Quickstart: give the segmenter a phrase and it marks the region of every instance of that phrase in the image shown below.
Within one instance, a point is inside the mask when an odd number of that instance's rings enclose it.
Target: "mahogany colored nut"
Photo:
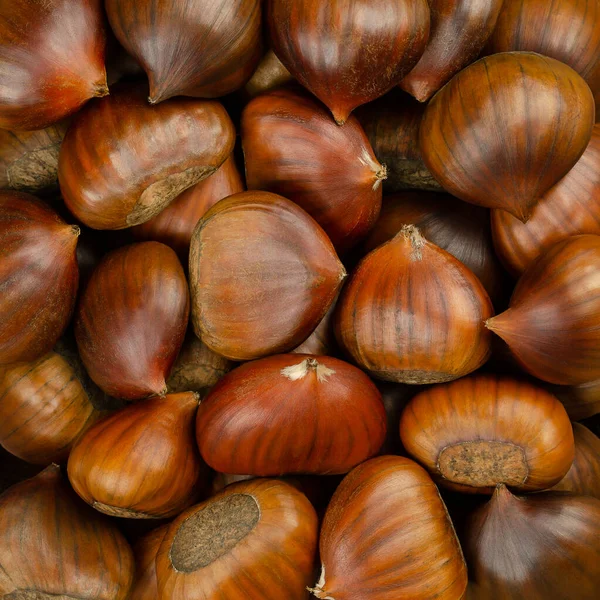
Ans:
[[[333,301],[346,274],[329,239],[316,222],[296,204],[280,196],[266,192],[243,192],[224,199],[211,208],[199,222],[192,237],[189,266],[192,301],[192,319],[195,332],[210,349],[232,360],[249,360],[293,349],[306,339],[325,315]]]
[[[407,452],[427,468],[437,482],[452,490],[470,493],[492,493],[497,485],[505,484],[514,489],[527,492],[550,488],[563,478],[571,466],[575,453],[572,427],[566,412],[560,401],[540,387],[508,378],[491,375],[474,375],[449,384],[440,385],[421,392],[409,402],[400,419],[400,437]]]
[[[115,397],[132,400],[166,392],[166,381],[184,340],[189,314],[189,296],[186,278],[175,252],[159,242],[141,242],[124,247],[107,254],[93,273],[80,301],[75,321],[75,334],[82,361],[94,382],[107,393]]]
[[[146,91],[143,87],[122,86],[110,96],[87,106],[75,116],[61,147],[59,158],[59,179],[62,195],[69,210],[84,224],[95,229],[122,229],[143,223],[156,215],[185,190],[214,173],[232,152],[235,139],[234,126],[220,102],[179,98],[151,107],[146,101]]]
[[[78,226],[67,225],[52,209],[29,194],[17,192],[0,192],[0,288],[0,365],[23,361],[33,361],[50,351],[69,323],[76,299],[79,277],[76,255],[76,246],[80,230]]]
[[[364,373],[352,365],[331,357],[289,354],[269,357],[242,365],[225,376],[210,392],[199,408],[196,433],[201,454],[208,465],[220,472],[268,476],[298,473],[331,474],[345,473],[378,452],[386,436],[386,415],[379,391]]]
[[[156,557],[160,546],[168,528],[168,524],[158,527],[138,540],[133,548],[136,564],[136,574],[130,600],[158,600],[158,589],[156,577]]]

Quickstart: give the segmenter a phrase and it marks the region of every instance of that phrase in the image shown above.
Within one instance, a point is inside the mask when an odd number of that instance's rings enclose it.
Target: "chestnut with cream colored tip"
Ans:
[[[297,473],[328,474],[345,473],[378,452],[386,436],[386,414],[378,389],[360,369],[333,357],[287,354],[269,357],[242,365],[221,379],[201,404],[198,412],[196,433],[201,454],[208,465],[220,472],[266,476],[274,476]]]

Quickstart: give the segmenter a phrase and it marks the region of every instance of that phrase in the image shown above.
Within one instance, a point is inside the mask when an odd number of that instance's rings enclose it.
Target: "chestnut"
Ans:
[[[506,377],[478,374],[448,384],[436,386],[419,393],[408,403],[400,419],[400,436],[404,447],[413,458],[425,466],[437,482],[452,490],[470,493],[492,493],[497,485],[505,484],[516,490],[533,491],[550,488],[560,481],[570,469],[575,453],[573,431],[567,414],[560,401],[542,388],[531,384]]]
[[[589,497],[545,492],[523,497],[516,497],[502,484],[496,490],[489,503],[478,509],[470,518],[464,538],[464,548],[469,568],[470,580],[468,598],[474,600],[540,600],[559,599],[596,600],[600,583],[600,500]]]
[[[566,175],[540,198],[527,223],[523,223],[504,210],[492,210],[492,231],[496,252],[509,271],[518,277],[539,256],[560,240],[573,235],[588,233],[593,234],[600,234],[600,222],[597,217],[600,210],[600,125],[594,125],[590,142],[580,159]]]
[[[356,367],[332,357],[289,354],[268,357],[242,365],[223,377],[202,402],[198,412],[196,434],[201,454],[208,465],[218,472],[269,476],[297,473],[332,474],[345,473],[378,452],[386,436],[386,415],[379,391],[366,375]]]
[[[575,386],[551,386],[551,390],[561,401],[565,407],[572,421],[588,418],[600,413],[600,380],[588,383]]]
[[[354,109],[381,96],[398,84],[417,63],[425,49],[429,34],[430,14],[426,0],[344,0],[336,2],[324,2],[320,0],[268,0],[267,19],[272,45],[276,55],[291,74],[296,79],[327,106],[338,124],[344,124]]]
[[[102,0],[57,0],[47,1],[25,0],[11,0],[0,5],[0,72],[3,76],[0,91],[0,128],[12,130],[38,130],[49,126],[75,112],[89,99],[108,95],[104,62],[105,54],[105,33]]]
[[[531,264],[519,280],[511,298],[508,310],[486,322],[486,327],[501,337],[524,369],[541,380],[560,385],[577,385],[600,380],[600,284],[599,270],[600,258],[600,235],[580,235],[570,237],[558,242]]]
[[[271,48],[269,49],[262,58],[252,76],[243,89],[243,96],[247,98],[252,98],[293,81],[293,77],[277,57]]]
[[[491,353],[491,336],[487,335],[482,323],[493,314],[492,304],[483,286],[470,270],[450,254],[426,240],[414,225],[405,225],[393,238],[370,253],[360,262],[342,291],[335,316],[335,332],[341,347],[363,368],[377,378],[403,383],[420,384],[444,382],[459,378],[477,369],[485,363]]]
[[[80,230],[78,226],[67,225],[52,209],[31,195],[19,192],[0,192],[0,288],[0,365],[23,361],[27,362],[34,361],[51,350],[70,321],[77,293],[79,276],[75,252]]]
[[[158,600],[158,590],[156,578],[156,558],[158,550],[166,534],[168,528],[168,524],[156,528],[138,540],[133,547],[136,566],[136,575],[130,598],[130,600]]]
[[[334,494],[324,518],[319,542],[322,565],[321,577],[312,592],[317,598],[341,600],[367,599],[372,600],[453,600],[461,598],[467,584],[467,572],[461,549],[448,513],[437,488],[425,470],[406,457],[382,456],[368,461],[357,467],[346,476]]]
[[[62,476],[58,466],[52,465],[35,477],[15,485],[0,496],[0,597],[8,600],[35,599],[44,600],[53,598],[91,600],[128,600],[134,576],[134,560],[131,548],[116,526],[106,518],[85,505],[72,491]]]
[[[166,392],[166,381],[184,340],[189,314],[189,294],[185,275],[175,252],[170,248],[157,242],[141,242],[123,247],[107,254],[93,273],[81,297],[75,320],[75,334],[82,361],[94,382],[108,394],[122,399],[133,400]]]
[[[381,183],[386,177],[386,168],[378,162],[366,137],[356,118],[350,117],[342,129],[334,123],[325,107],[305,92],[282,89],[268,92],[251,101],[244,110],[242,117],[242,141],[245,159],[247,184],[249,189],[270,191],[281,195],[301,206],[322,226],[338,252],[342,254],[368,233],[379,215],[382,195]]]
[[[255,600],[304,600],[306,594],[305,587],[310,583],[317,540],[317,519],[314,508],[305,496],[291,485],[279,480],[257,479],[230,485],[214,497],[185,511],[170,524],[156,556],[156,570],[159,600],[204,600],[222,598],[241,598]]]
[[[95,229],[122,229],[145,222],[160,212],[182,192],[215,172],[233,151],[235,133],[233,125],[223,106],[219,102],[178,98],[154,107],[147,104],[145,88],[128,85],[121,87],[108,97],[87,106],[75,116],[67,132],[59,154],[59,183],[66,206],[84,224]]]
[[[160,4],[153,0],[105,0],[106,10],[112,29],[120,43],[137,61],[148,75],[150,86],[149,103],[155,104],[179,95],[208,98],[224,96],[243,86],[251,76],[261,56],[261,0],[161,0]]]
[[[453,77],[427,106],[420,129],[420,142],[424,161],[431,173],[448,192],[467,202],[507,211],[525,223],[539,199],[573,167],[589,143],[594,123],[594,101],[591,91],[581,76],[568,66],[553,59],[529,52],[504,52],[480,59]]]
[[[306,339],[319,323],[334,300],[346,273],[329,239],[316,222],[301,208],[285,198],[271,193],[255,191],[236,194],[222,200],[210,209],[198,223],[192,237],[189,266],[192,301],[192,320],[195,332],[209,348],[227,358],[234,360],[249,360],[293,349]]]
[[[294,349],[291,353],[300,354],[310,354],[319,356],[326,355],[335,355],[337,348],[333,326],[333,319],[339,296],[338,296],[316,328],[305,341]]]
[[[190,392],[152,398],[126,407],[94,424],[74,445],[68,460],[68,475],[73,488],[91,506],[111,516],[134,518],[167,518],[178,514],[196,501],[201,490],[200,482],[203,468],[195,445],[194,426],[199,399],[198,394]]]

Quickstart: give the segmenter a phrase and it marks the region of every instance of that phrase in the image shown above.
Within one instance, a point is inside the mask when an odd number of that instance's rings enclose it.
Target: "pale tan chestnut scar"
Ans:
[[[528,468],[524,451],[521,447],[507,442],[487,441],[471,441],[455,444],[445,448],[439,453],[437,465],[440,472],[445,479],[454,483],[477,487],[493,487],[501,483],[511,486],[518,486],[524,484],[528,475]]]
[[[104,503],[94,501],[92,507],[99,511],[110,516],[117,517],[135,519],[155,519],[160,517],[133,510],[104,504]]]

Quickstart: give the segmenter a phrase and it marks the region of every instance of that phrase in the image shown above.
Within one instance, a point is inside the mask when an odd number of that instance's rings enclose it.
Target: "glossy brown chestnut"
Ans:
[[[283,89],[269,92],[253,100],[246,106],[242,118],[242,140],[245,159],[247,184],[249,189],[270,191],[286,197],[302,207],[322,226],[339,253],[343,253],[363,238],[376,221],[381,206],[382,182],[386,177],[386,168],[377,161],[367,138],[357,120],[351,116],[343,128],[338,127],[332,120],[326,108],[306,92]]]
[[[200,392],[215,385],[224,375],[232,369],[235,363],[215,353],[194,335],[193,331],[188,331],[180,352],[167,380],[167,388],[170,393],[193,391]]]
[[[600,439],[586,427],[579,423],[573,423],[573,429],[575,444],[575,456],[571,468],[562,480],[551,489],[555,491],[561,491],[572,492],[579,495],[593,496],[600,499]]]
[[[429,34],[430,13],[426,0],[341,0],[335,3],[318,0],[268,0],[267,18],[272,44],[276,55],[291,74],[329,108],[338,124],[344,124],[354,109],[381,96],[398,84],[417,63],[425,49]]]
[[[565,407],[572,421],[588,418],[600,413],[600,380],[586,384],[582,384],[577,386],[551,386],[551,390],[561,401]]]
[[[588,233],[593,234],[600,234],[600,221],[597,216],[600,212],[600,125],[595,125],[590,143],[577,163],[561,180],[543,195],[534,209],[527,223],[523,223],[504,210],[492,210],[492,229],[494,242],[498,255],[506,266],[513,274],[520,276],[531,263],[558,241],[572,235]]]
[[[210,392],[198,410],[196,434],[201,454],[208,465],[219,472],[268,476],[274,476],[295,473],[333,474],[345,473],[378,452],[386,436],[386,415],[378,389],[361,370],[334,357],[288,354],[268,357],[242,365],[225,376]]]
[[[225,357],[235,360],[249,360],[293,349],[308,337],[324,316],[335,298],[345,273],[330,241],[318,224],[296,204],[280,196],[265,192],[243,192],[220,201],[199,221],[192,238],[190,256],[190,283],[192,298],[192,318],[195,332],[209,348]]]
[[[600,7],[595,0],[555,0],[549,4],[546,0],[504,0],[503,7],[494,30],[485,49],[489,54],[513,50],[523,50],[535,52],[554,58],[570,66],[586,80],[596,96],[600,91]]]
[[[424,469],[412,461],[402,457],[384,456],[367,461],[353,470],[342,482],[336,491],[326,513],[320,536],[321,578],[312,592],[317,598],[341,600],[367,599],[372,600],[455,600],[461,597],[467,585],[467,571],[458,540],[451,521],[437,488]]]
[[[316,548],[318,523],[314,509],[306,497],[292,486],[280,480],[257,479],[231,485],[214,497],[189,509],[172,522],[159,549],[156,560],[159,600],[218,600],[222,598],[253,600],[304,600],[306,593],[305,587],[310,583]]]
[[[68,324],[75,304],[79,277],[75,252],[80,229],[76,226],[67,225],[52,209],[29,194],[17,192],[0,192],[0,303],[0,365],[21,361],[33,361],[50,351]]]
[[[275,54],[271,48],[262,58],[251,78],[244,87],[243,91],[246,98],[253,98],[261,94],[286,84],[294,80],[292,76]]]
[[[491,351],[491,336],[487,335],[483,323],[494,311],[484,287],[470,270],[450,254],[423,238],[418,229],[406,224],[395,237],[370,253],[361,261],[342,291],[335,317],[336,336],[340,344],[360,366],[378,378],[402,383],[419,384],[443,382],[459,378],[483,366]]]
[[[475,600],[595,600],[600,584],[600,500],[566,494],[544,493],[521,497],[513,496],[505,486],[499,486],[488,504],[477,510],[471,519],[464,540],[464,548],[469,568],[470,581],[468,599]]]
[[[133,552],[135,557],[136,569],[136,574],[134,583],[131,594],[130,600],[158,600],[158,590],[156,576],[156,558],[160,545],[166,534],[169,525],[164,525],[155,529],[138,540],[133,547]]]
[[[516,490],[533,491],[550,488],[561,480],[570,469],[575,454],[573,432],[567,413],[559,400],[541,388],[528,383],[494,375],[475,375],[448,384],[436,386],[417,394],[408,404],[400,419],[400,437],[407,452],[428,469],[436,481],[452,490],[470,493],[492,493],[498,484],[505,484]]]
[[[108,394],[123,399],[132,400],[166,392],[166,380],[184,340],[189,314],[189,297],[186,279],[180,263],[173,249],[157,242],[142,242],[124,247],[107,254],[94,272],[81,297],[75,321],[75,334],[81,358],[93,381]]]
[[[600,235],[581,235],[568,238],[555,244],[529,267],[520,279],[513,293],[508,310],[486,322],[486,327],[501,337],[519,362],[529,373],[542,380],[561,385],[576,385],[600,380]]]
[[[108,97],[87,106],[74,118],[61,147],[59,158],[59,182],[66,205],[81,222],[95,229],[120,229],[143,223],[157,214],[185,190],[214,173],[228,157],[233,149],[235,133],[230,119],[222,105],[214,101],[175,99],[153,108],[146,103],[144,88],[125,86]]]
[[[147,73],[150,84],[149,103],[154,104],[179,95],[209,98],[223,96],[243,86],[251,76],[261,56],[261,0],[106,0],[106,8],[111,27],[120,43],[142,66]]]
[[[522,221],[527,221],[538,200],[574,166],[589,142],[594,122],[594,101],[590,89],[580,75],[567,66],[553,59],[529,52],[506,52],[480,59],[456,75],[431,101],[426,109],[420,131],[421,149],[425,163],[439,183],[451,194],[470,203],[506,210]]]
[[[379,161],[386,166],[387,178],[383,183],[383,191],[387,193],[410,189],[421,189],[435,191],[443,191],[443,189],[428,170],[423,162],[419,142],[419,129],[426,106],[420,103],[397,87],[384,96],[357,109],[355,113],[365,132]]]
[[[69,0],[38,1],[32,0],[11,0],[0,5],[0,72],[2,76],[2,86],[0,90],[0,128],[12,130],[31,130],[42,129],[77,111],[88,99],[108,95],[104,64],[105,46],[104,18],[101,0],[82,0],[74,3]]]
[[[14,132],[0,129],[0,188],[33,193],[42,193],[58,189],[58,163],[59,149],[65,134],[68,124],[66,120],[38,131],[26,132]]]
[[[167,518],[178,514],[197,500],[201,489],[200,483],[203,467],[195,445],[194,426],[199,397],[196,393],[189,392],[152,398],[129,406],[94,424],[79,440],[72,449],[68,463],[69,480],[77,493],[89,504],[98,510],[114,517],[139,518]]]
[[[116,526],[103,516],[85,505],[72,491],[62,476],[58,466],[52,465],[35,477],[13,486],[0,497],[0,597],[4,600],[128,600],[134,576],[134,560],[131,548]]]
[[[428,0],[431,16],[431,30],[426,48],[418,63],[402,81],[399,86],[422,102],[429,100],[451,77],[473,61],[480,53],[496,25],[504,0]]]
[[[132,228],[132,233],[135,238],[141,240],[153,240],[166,244],[175,250],[183,263],[187,265],[191,237],[197,223],[208,210],[221,199],[233,194],[244,191],[245,187],[232,154],[215,173],[183,192],[161,212],[148,221]]]
[[[333,326],[333,319],[339,296],[337,297],[317,327],[306,340],[291,352],[295,354],[310,354],[318,356],[329,355],[335,355],[337,348]]]
[[[496,301],[504,296],[507,281],[505,274],[495,254],[490,229],[490,216],[488,210],[470,205],[456,199],[449,195],[424,192],[405,192],[386,197],[378,220],[364,244],[364,248],[368,253],[394,237],[405,224],[414,224],[426,239],[451,254],[471,270],[479,279],[492,299]]]

